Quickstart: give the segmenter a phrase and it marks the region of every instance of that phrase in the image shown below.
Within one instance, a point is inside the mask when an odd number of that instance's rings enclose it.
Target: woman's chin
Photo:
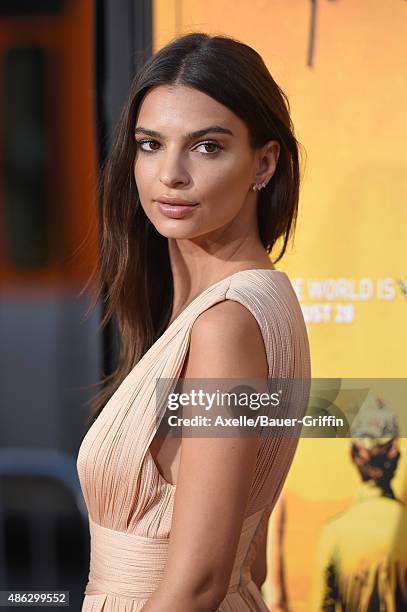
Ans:
[[[155,227],[158,233],[168,238],[177,239],[185,239],[192,238],[202,233],[193,224],[185,222],[185,220],[167,220],[167,221],[156,223]]]

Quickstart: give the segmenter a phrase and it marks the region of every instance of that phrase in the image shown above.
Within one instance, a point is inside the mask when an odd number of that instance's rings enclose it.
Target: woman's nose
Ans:
[[[189,182],[190,178],[188,173],[182,163],[179,156],[175,155],[169,155],[164,158],[161,168],[160,175],[160,181],[167,186],[181,185],[185,185]]]

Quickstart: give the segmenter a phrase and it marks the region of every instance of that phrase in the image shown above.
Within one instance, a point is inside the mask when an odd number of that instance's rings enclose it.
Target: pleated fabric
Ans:
[[[255,317],[262,333],[269,365],[269,378],[288,379],[297,418],[302,416],[306,410],[311,372],[308,337],[300,305],[289,278],[284,272],[266,269],[240,271],[210,286],[193,300],[171,324],[131,371],[107,403],[82,440],[77,459],[78,474],[88,512],[91,548],[89,575],[81,612],[135,612],[141,610],[160,583],[166,564],[176,486],[168,482],[158,470],[149,448],[165,410],[165,402],[156,401],[156,378],[169,379],[168,387],[164,386],[163,393],[170,393],[180,374],[187,354],[193,323],[198,316],[212,305],[225,300],[234,300],[245,306]],[[256,612],[268,610],[257,586],[252,580],[250,569],[272,510],[279,496],[296,451],[298,435],[262,435],[249,499],[227,594],[217,612]],[[298,378],[307,381],[298,394]]]

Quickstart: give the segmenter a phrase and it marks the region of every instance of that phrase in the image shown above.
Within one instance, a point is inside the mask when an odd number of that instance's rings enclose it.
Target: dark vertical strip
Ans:
[[[99,168],[104,163],[107,153],[106,137],[107,131],[106,119],[103,106],[103,95],[106,72],[105,45],[105,13],[104,0],[94,0],[94,5],[95,17],[94,21],[95,25],[94,46],[94,57],[95,61],[93,62],[95,74],[94,75],[95,80],[96,122],[97,151]]]
[[[317,0],[310,0],[311,4],[310,26],[309,41],[308,49],[307,64],[309,67],[313,67],[314,54],[315,38],[316,29],[317,7]]]
[[[48,151],[48,132],[44,114],[45,62],[43,49],[36,47],[17,47],[7,51],[4,60],[4,113],[3,120],[5,139],[4,145],[5,167],[5,215],[8,258],[13,265],[21,267],[43,266],[48,263],[50,256],[49,231],[49,205],[47,175]]]
[[[152,54],[152,0],[141,0],[138,2],[133,2],[130,0],[129,4],[131,8],[131,22],[133,25],[133,30],[131,39],[132,43],[132,71],[134,75],[141,66]]]
[[[95,18],[95,44],[94,48],[95,58],[96,124],[97,144],[99,168],[105,161],[112,143],[117,121],[126,98],[132,81],[137,71],[152,53],[152,0],[94,0]],[[102,347],[102,365],[104,374],[110,374],[116,369],[120,350],[118,328],[114,316],[103,330]],[[99,202],[100,218],[102,211],[102,202]],[[106,287],[102,298],[106,297],[107,289]],[[100,305],[104,308],[104,302]]]
[[[108,147],[107,143],[108,135],[107,123],[105,111],[104,98],[106,79],[106,33],[105,0],[94,0],[94,9],[95,13],[94,18],[95,27],[94,38],[94,77],[95,81],[94,85],[96,94],[95,99],[95,115],[97,144],[96,148],[98,167],[98,175],[97,180],[99,180],[99,174],[108,154]],[[103,374],[108,374],[112,372],[115,366],[114,363],[116,357],[112,349],[112,337],[116,334],[115,324],[111,319],[107,324],[102,333],[102,357],[101,361]],[[98,208],[99,236],[101,236],[102,228],[102,202],[98,201]],[[107,287],[104,287],[102,296],[101,313],[103,319],[105,312],[104,306],[107,295]]]

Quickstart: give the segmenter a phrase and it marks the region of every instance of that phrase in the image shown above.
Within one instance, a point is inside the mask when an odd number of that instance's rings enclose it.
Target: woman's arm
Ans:
[[[241,437],[224,437],[221,430],[217,438],[182,437],[181,454],[170,536],[168,561],[162,582],[143,608],[143,612],[207,612],[216,611],[226,594],[232,571],[248,500],[260,441],[257,435]],[[188,358],[184,370],[186,378],[268,378],[268,365],[262,336],[255,317],[240,303],[228,300],[212,306],[197,318],[192,328]]]

